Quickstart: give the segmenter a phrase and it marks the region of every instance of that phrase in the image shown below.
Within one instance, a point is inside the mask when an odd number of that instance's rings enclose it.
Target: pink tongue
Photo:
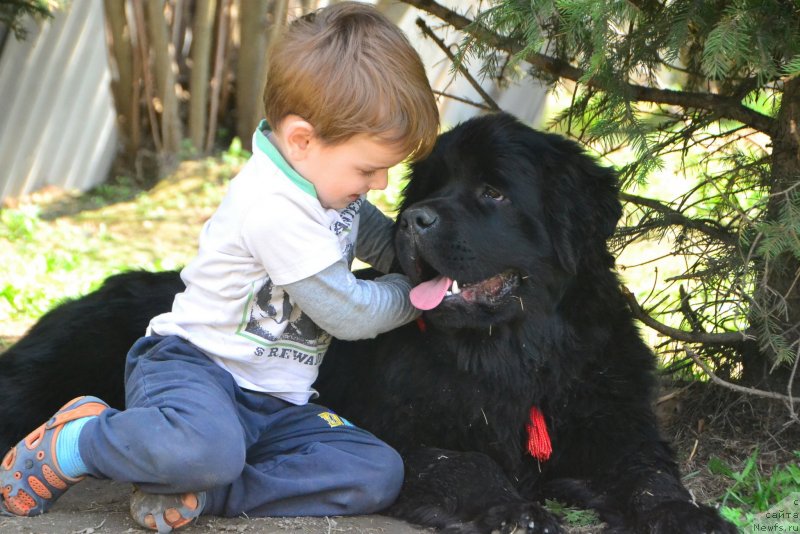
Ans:
[[[422,283],[412,289],[410,293],[410,299],[412,304],[417,308],[423,310],[429,310],[435,308],[443,299],[452,282],[450,278],[444,276],[440,276],[431,280]]]

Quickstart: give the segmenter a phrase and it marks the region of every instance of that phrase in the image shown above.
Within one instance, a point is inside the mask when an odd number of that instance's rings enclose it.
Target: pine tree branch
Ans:
[[[664,105],[673,105],[688,109],[708,109],[720,116],[735,120],[772,136],[776,127],[776,120],[744,106],[737,97],[715,94],[654,88],[625,82],[622,86],[628,98],[632,100]],[[457,29],[468,34],[489,46],[513,54],[521,52],[524,47],[518,41],[499,35],[470,19],[432,0],[402,0],[403,3],[416,7],[433,15]],[[540,53],[531,53],[523,58],[532,66],[553,76],[569,79],[576,82],[580,80],[590,87],[605,91],[610,90],[603,81],[596,78],[583,79],[586,73],[565,61]]]
[[[647,326],[658,332],[675,340],[688,343],[733,345],[744,341],[749,337],[743,332],[727,332],[719,333],[697,332],[688,332],[668,326],[658,321],[651,316],[643,309],[629,289],[625,286],[621,286],[622,292],[628,303],[634,317],[639,320]]]
[[[784,401],[792,408],[794,403],[800,402],[800,398],[795,397],[749,387],[742,386],[728,382],[717,376],[713,370],[704,362],[703,362],[695,352],[688,348],[684,347],[686,353],[709,377],[711,381],[721,386],[737,392],[769,399]],[[794,415],[793,407],[792,414]]]
[[[693,219],[659,201],[622,192],[618,194],[621,200],[632,203],[636,205],[648,208],[662,215],[666,223],[696,230],[724,243],[729,245],[733,245],[737,243],[738,237],[720,227],[701,220]]]

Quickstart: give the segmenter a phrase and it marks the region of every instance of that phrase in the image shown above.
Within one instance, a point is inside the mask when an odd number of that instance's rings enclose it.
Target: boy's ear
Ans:
[[[296,115],[288,115],[282,122],[280,128],[279,135],[283,140],[285,149],[288,153],[287,155],[291,160],[298,161],[305,159],[309,152],[309,148],[315,135],[314,127],[307,121]]]

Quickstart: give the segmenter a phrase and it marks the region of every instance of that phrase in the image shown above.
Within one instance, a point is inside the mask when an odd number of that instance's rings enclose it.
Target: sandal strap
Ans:
[[[156,524],[158,534],[166,534],[172,532],[173,530],[172,526],[167,523],[162,513],[155,513],[151,515]]]
[[[77,419],[98,415],[108,408],[108,405],[102,402],[87,402],[69,410],[57,412],[45,425],[46,429],[50,429],[64,424]]]

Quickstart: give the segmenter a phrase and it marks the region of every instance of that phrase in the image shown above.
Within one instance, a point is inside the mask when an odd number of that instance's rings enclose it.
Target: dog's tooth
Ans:
[[[451,289],[452,294],[459,294],[461,291],[456,280],[453,280],[452,286]]]

